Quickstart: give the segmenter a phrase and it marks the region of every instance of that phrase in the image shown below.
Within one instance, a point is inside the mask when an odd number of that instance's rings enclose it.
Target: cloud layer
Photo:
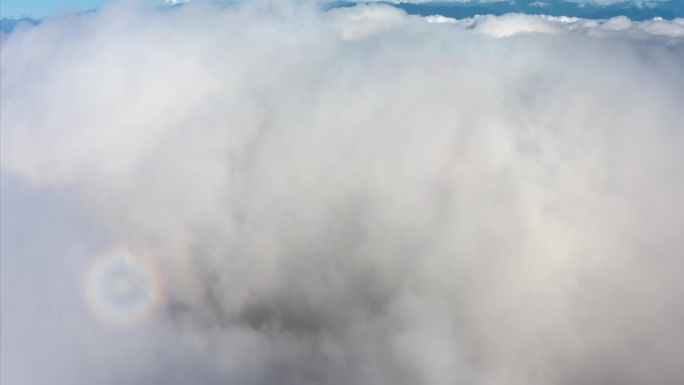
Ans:
[[[414,17],[387,6],[361,6],[324,12],[309,3],[257,1],[231,8],[202,3],[161,11],[118,2],[95,14],[62,16],[16,31],[2,42],[0,115],[2,168],[2,384],[374,384],[479,385],[678,384],[684,377],[684,309],[681,305],[684,268],[684,130],[684,44],[682,20],[637,23],[621,18],[604,21],[517,15],[459,20]],[[94,317],[87,301],[123,300],[147,284],[160,296],[145,320],[121,327]],[[108,282],[107,274],[118,268],[144,278]],[[110,250],[126,250],[125,263],[100,266],[114,254]]]

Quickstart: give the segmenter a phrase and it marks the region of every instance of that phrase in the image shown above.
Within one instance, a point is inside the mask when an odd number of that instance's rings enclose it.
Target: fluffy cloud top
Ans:
[[[570,33],[598,38],[616,37],[618,33],[621,38],[638,41],[649,42],[657,40],[666,45],[681,45],[681,38],[684,34],[684,19],[680,18],[668,21],[658,18],[641,22],[634,22],[623,16],[605,20],[590,20],[573,17],[559,17],[540,15],[505,14],[501,16],[483,15],[459,20],[436,15],[424,18],[430,23],[446,23],[455,24],[493,37],[505,37],[523,33],[565,34]]]
[[[684,312],[681,307],[684,267],[684,139],[682,107],[684,100],[684,20],[633,22],[623,18],[604,21],[516,15],[459,20],[413,17],[388,6],[362,6],[323,12],[310,3],[259,1],[228,8],[203,2],[161,11],[118,2],[92,15],[63,15],[11,33],[1,44],[0,67],[2,322],[2,384],[370,384],[480,385],[679,384],[684,376]],[[137,322],[102,322],[127,317],[129,309]]]

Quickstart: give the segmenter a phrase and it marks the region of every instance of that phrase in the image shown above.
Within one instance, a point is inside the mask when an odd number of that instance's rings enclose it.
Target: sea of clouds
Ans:
[[[2,385],[144,384],[327,385],[677,385],[684,376],[684,19],[632,22],[623,17],[604,21],[519,15],[486,16],[463,20],[410,16],[390,6],[370,5],[323,11],[310,2],[255,1],[233,6],[202,3],[163,10],[117,1],[96,13],[52,16],[35,27],[19,26],[0,45],[2,362]],[[155,264],[163,288],[146,318],[124,326],[107,323],[107,315],[93,310],[89,266],[110,249],[123,249]]]

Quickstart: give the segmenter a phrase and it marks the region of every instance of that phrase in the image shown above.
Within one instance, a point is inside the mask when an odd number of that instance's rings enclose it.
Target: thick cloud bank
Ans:
[[[512,15],[461,20],[413,17],[387,6],[365,6],[321,12],[312,5],[262,1],[228,8],[203,3],[159,11],[117,3],[95,14],[60,16],[13,32],[1,45],[2,255],[2,385],[66,384],[161,384],[578,385],[681,384],[684,379],[684,236],[684,41],[682,20],[635,23],[623,18],[604,21]]]

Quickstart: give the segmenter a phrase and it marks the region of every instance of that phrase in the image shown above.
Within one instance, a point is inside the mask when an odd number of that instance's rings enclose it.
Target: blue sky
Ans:
[[[81,11],[98,8],[110,0],[0,0],[0,16],[3,18],[17,18],[26,17],[41,18],[54,13],[68,11]],[[636,2],[638,0],[565,0],[563,1],[594,3],[604,5],[624,1]],[[146,1],[154,3],[163,3],[165,0],[137,0],[140,1]],[[555,0],[541,0],[546,3],[553,3]],[[684,3],[684,0],[674,0],[674,2],[680,2]],[[382,1],[380,0],[365,0],[368,1]],[[410,2],[413,0],[400,0]],[[655,1],[665,1],[663,0],[652,0]],[[443,1],[451,1],[449,0],[440,0]]]
[[[95,8],[100,6],[106,2],[106,0],[2,0],[0,3],[0,12],[3,17],[19,17],[24,16],[41,17],[53,13],[66,10],[85,10]]]

